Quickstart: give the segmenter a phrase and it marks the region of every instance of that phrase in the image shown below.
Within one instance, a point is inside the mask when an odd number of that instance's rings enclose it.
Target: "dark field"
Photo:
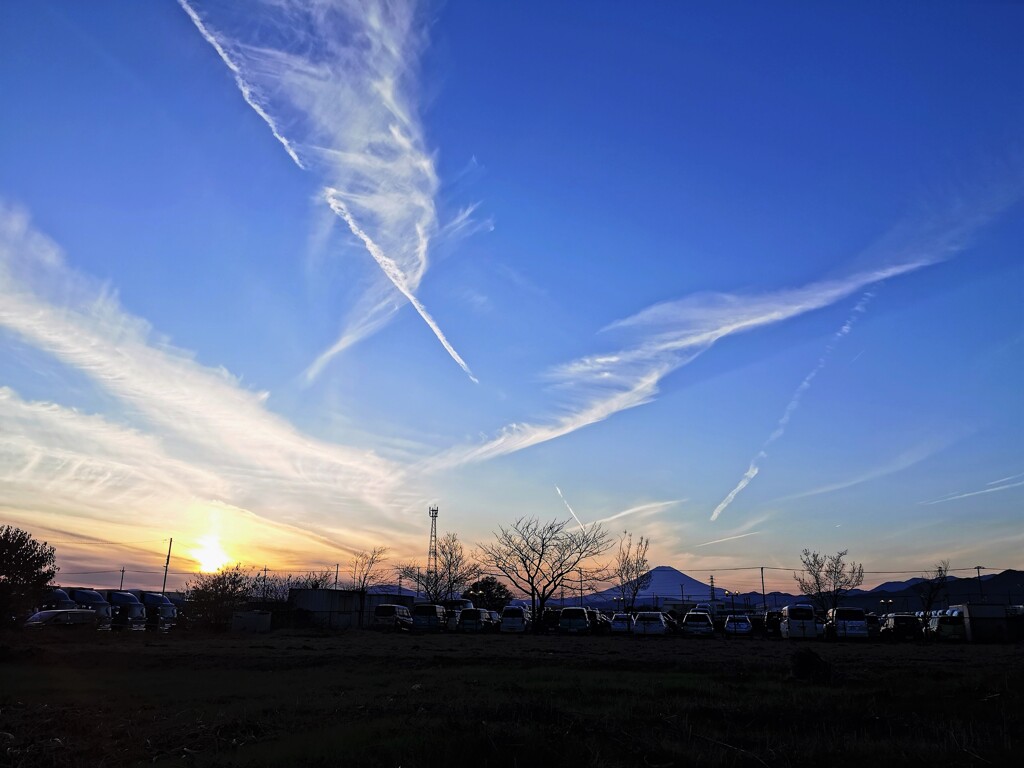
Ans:
[[[1024,648],[1020,645],[970,646],[792,643],[788,641],[610,637],[412,636],[353,631],[344,634],[278,633],[263,636],[90,633],[76,637],[19,632],[0,637],[0,766],[117,766],[137,764],[219,766],[636,766],[1020,765],[1024,740]],[[793,654],[809,650],[821,657],[800,664]]]

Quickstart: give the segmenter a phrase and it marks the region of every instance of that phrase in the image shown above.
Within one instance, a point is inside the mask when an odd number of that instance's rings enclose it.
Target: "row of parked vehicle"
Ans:
[[[655,635],[678,634],[696,636],[712,636],[716,628],[709,612],[698,610],[689,611],[680,621],[666,612],[642,611],[635,614],[617,613],[610,617],[592,608],[580,607],[566,607],[559,609],[546,609],[536,622],[529,608],[519,605],[506,606],[500,614],[494,611],[461,605],[416,604],[411,608],[395,604],[381,604],[375,610],[372,628],[379,630],[421,632],[463,632],[468,633],[497,632],[509,634],[521,634],[529,632],[599,635],[604,634]],[[729,635],[752,636],[754,629],[747,616],[729,616],[724,623],[724,632]]]
[[[126,590],[98,590],[74,587],[53,589],[45,596],[40,610],[32,614],[23,625],[27,629],[93,629],[123,631],[143,630],[166,631],[175,626],[177,619],[177,607],[162,593],[134,589]]]
[[[710,637],[720,633],[724,637],[750,638],[755,636],[780,637],[786,639],[862,640],[876,639],[898,641],[929,639],[952,641],[965,640],[964,619],[961,610],[937,611],[930,615],[894,614],[878,616],[853,607],[839,607],[822,616],[809,604],[796,604],[755,616],[739,614],[717,615],[707,605],[698,605],[683,616],[657,611],[641,611],[634,614],[616,613],[610,617],[592,608],[578,607],[547,609],[535,620],[529,608],[519,605],[508,605],[501,613],[473,607],[469,601],[450,601],[449,605],[417,604],[411,608],[388,603],[377,607],[372,625],[374,629],[417,632],[494,632],[520,634],[529,632],[566,634],[654,636],[675,634],[694,637]]]

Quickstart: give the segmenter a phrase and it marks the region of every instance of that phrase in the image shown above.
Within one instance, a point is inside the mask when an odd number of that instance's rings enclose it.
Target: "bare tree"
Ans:
[[[607,534],[598,523],[569,530],[570,520],[553,521],[542,524],[536,517],[521,517],[510,527],[500,527],[494,543],[480,545],[481,558],[485,566],[501,572],[517,588],[530,597],[534,615],[539,616],[549,598],[560,588],[579,574],[581,579],[594,569],[587,567],[588,561],[606,551],[610,543]]]
[[[354,554],[349,564],[348,577],[345,585],[349,590],[364,592],[386,581],[389,571],[382,566],[387,560],[388,547],[380,546],[368,551],[360,551]]]
[[[941,596],[945,592],[948,578],[949,566],[949,559],[937,562],[932,570],[923,575],[924,580],[914,585],[913,590],[917,593],[922,605],[922,609],[926,614],[932,611]]]
[[[805,549],[801,553],[802,573],[793,575],[803,594],[811,598],[821,610],[836,608],[843,596],[863,583],[863,565],[852,562],[848,565],[844,562],[849,550],[843,550],[833,555],[825,555]]]
[[[411,580],[430,602],[439,603],[457,596],[470,584],[479,578],[481,574],[480,566],[467,555],[456,533],[447,533],[437,541],[437,570],[428,570],[415,563],[399,566],[398,571],[401,578]]]
[[[291,574],[282,575],[259,572],[253,579],[251,587],[251,596],[254,600],[266,602],[287,602],[289,591],[293,584],[293,578]]]
[[[612,579],[622,601],[622,606],[629,612],[633,612],[638,594],[649,587],[653,577],[647,557],[649,540],[641,536],[634,545],[632,533],[624,531],[619,541],[617,553],[611,569]]]
[[[382,566],[387,559],[388,547],[381,546],[368,551],[356,552],[349,564],[349,578],[346,584],[348,589],[358,592],[360,604],[360,624],[365,611],[366,595],[371,588],[383,583],[386,579],[389,571]]]
[[[291,576],[291,587],[297,589],[324,589],[332,587],[337,583],[337,572],[328,568],[322,568],[324,569],[308,571],[301,576]]]

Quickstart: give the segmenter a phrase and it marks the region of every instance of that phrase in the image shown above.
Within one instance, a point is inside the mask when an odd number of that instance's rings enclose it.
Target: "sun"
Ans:
[[[192,556],[199,564],[200,572],[215,572],[230,562],[230,556],[224,551],[216,534],[210,533],[199,539],[197,548],[191,552]]]

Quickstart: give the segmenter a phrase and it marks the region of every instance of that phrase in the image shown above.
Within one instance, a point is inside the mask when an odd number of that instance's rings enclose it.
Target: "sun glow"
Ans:
[[[191,551],[191,555],[199,564],[200,572],[212,572],[218,570],[230,562],[231,558],[223,549],[216,534],[211,533],[199,539],[197,548]]]

